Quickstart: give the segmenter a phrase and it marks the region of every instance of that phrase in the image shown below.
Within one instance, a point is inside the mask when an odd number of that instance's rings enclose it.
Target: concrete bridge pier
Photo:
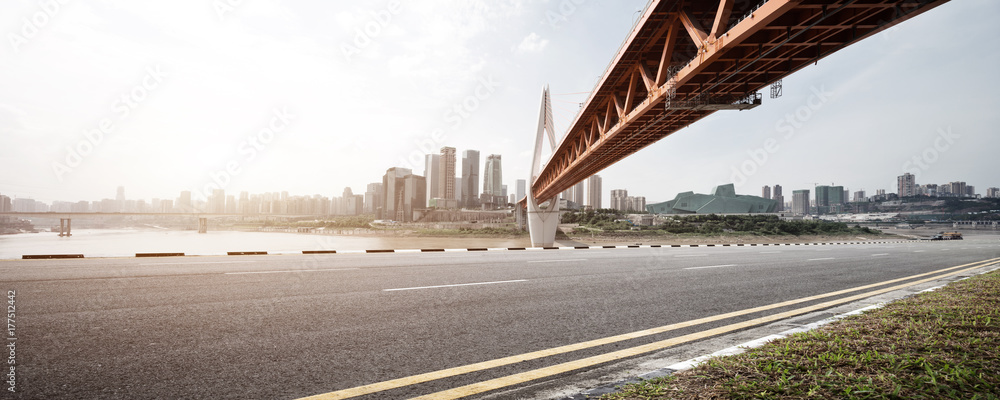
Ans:
[[[208,225],[207,218],[203,217],[199,217],[199,224],[198,233],[207,233]]]
[[[560,218],[558,198],[548,199],[536,199],[530,185],[527,191],[527,223],[532,246],[539,247],[549,247],[553,245]],[[548,86],[543,89],[537,132],[534,149],[534,155],[531,170],[531,177],[529,185],[537,179],[541,169],[543,140],[547,134],[552,151],[555,152],[556,145],[551,102]]]
[[[71,231],[71,218],[60,218],[60,232],[59,237],[68,237],[72,236]]]

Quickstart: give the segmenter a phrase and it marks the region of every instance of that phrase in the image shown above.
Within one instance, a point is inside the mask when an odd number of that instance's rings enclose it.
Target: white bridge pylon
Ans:
[[[558,197],[548,199],[536,199],[530,186],[535,182],[541,171],[543,135],[547,132],[548,139],[552,152],[555,153],[556,145],[552,111],[551,100],[548,86],[543,88],[532,166],[530,171],[531,175],[527,192],[527,209],[528,229],[533,247],[549,247],[553,245],[560,218]]]

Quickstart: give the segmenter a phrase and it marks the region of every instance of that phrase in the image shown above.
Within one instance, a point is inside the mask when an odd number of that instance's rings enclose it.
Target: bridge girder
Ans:
[[[550,198],[622,159],[714,112],[706,109],[666,110],[668,100],[692,101],[701,96],[737,97],[755,92],[778,80],[847,46],[882,31],[944,3],[949,0],[775,0],[738,6],[734,0],[705,1],[653,0],[647,8],[545,166],[530,188],[537,198]]]

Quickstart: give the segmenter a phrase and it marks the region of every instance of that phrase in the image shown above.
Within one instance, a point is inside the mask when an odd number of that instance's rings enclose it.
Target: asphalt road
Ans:
[[[558,250],[389,254],[355,254],[0,261],[0,289],[16,291],[16,393],[4,391],[0,399],[232,398],[281,399],[315,395],[532,352],[855,287],[1000,257],[1000,236],[974,236],[962,241],[869,245]],[[667,339],[795,308],[784,307],[575,351],[368,394],[365,399],[408,398]],[[533,385],[505,389],[503,397],[532,397]]]

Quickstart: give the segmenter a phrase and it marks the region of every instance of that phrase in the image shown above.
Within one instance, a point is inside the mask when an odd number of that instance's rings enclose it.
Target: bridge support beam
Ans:
[[[201,217],[199,217],[198,222],[199,220],[199,224],[198,233],[207,233],[208,225],[207,218]]]
[[[527,199],[527,220],[531,243],[535,247],[549,247],[554,244],[556,231],[560,220],[559,203],[558,197],[547,199],[536,199],[532,188],[528,188]],[[547,130],[551,148],[554,152],[556,146],[551,103],[548,86],[543,91],[531,170],[531,178],[529,182],[534,183],[541,171],[542,146],[544,137]]]
[[[71,231],[71,218],[60,218],[60,232],[59,237],[67,237],[72,236]]]

